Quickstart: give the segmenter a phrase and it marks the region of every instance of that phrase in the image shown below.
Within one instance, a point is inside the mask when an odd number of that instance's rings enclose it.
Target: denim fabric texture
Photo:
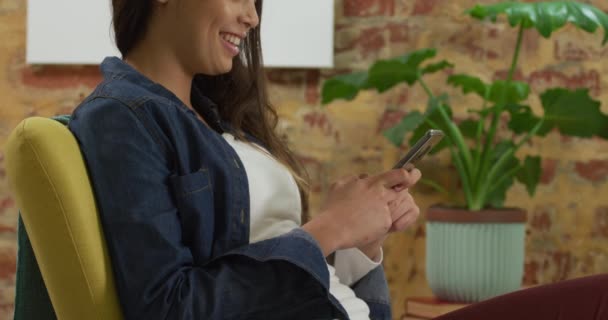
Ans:
[[[216,104],[193,88],[192,103],[206,111],[201,115],[210,126],[205,124],[171,92],[142,75],[119,58],[109,57],[101,65],[104,80],[74,112],[69,127],[79,142],[93,185],[113,267],[119,298],[127,319],[347,319],[345,312],[336,299],[328,293],[329,277],[325,259],[316,241],[300,228],[287,234],[249,245],[249,183],[241,161],[233,149],[220,134],[233,131],[230,126],[219,118]],[[378,268],[353,286],[358,295],[371,305],[373,319],[391,319],[387,285],[382,268]]]

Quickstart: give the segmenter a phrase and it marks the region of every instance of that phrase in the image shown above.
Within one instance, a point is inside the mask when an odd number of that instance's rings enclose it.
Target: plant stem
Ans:
[[[487,193],[488,194],[492,194],[503,182],[512,177],[520,170],[521,170],[521,167],[518,166],[518,167],[512,169],[503,175],[492,187]]]
[[[447,113],[444,109],[442,104],[439,102],[438,109],[441,116],[444,121],[449,132],[445,133],[450,137],[451,136],[452,140],[456,145],[458,149],[462,155],[464,159],[462,175],[466,175],[470,180],[472,177],[472,158],[469,149],[464,140],[464,138],[458,127],[452,122]],[[421,85],[427,93],[431,99],[436,99],[420,75],[419,74],[418,80]]]
[[[507,79],[507,82],[511,82],[513,79],[514,74],[516,70],[520,53],[521,46],[523,41],[524,30],[523,22],[521,22],[519,28],[518,36],[517,40],[514,54],[512,62]]]
[[[486,189],[489,184],[494,178],[494,177],[498,172],[500,168],[508,158],[516,152],[538,132],[544,123],[544,118],[540,118],[542,119],[535,125],[531,131],[527,133],[525,137],[513,148],[503,154],[491,169],[489,173],[485,185]],[[489,194],[490,192],[486,193]]]
[[[475,150],[477,150],[474,160],[473,168],[479,168],[481,160],[482,150],[481,151],[482,145],[482,140],[486,118],[485,109],[486,111],[488,99],[489,91],[487,89],[483,99],[482,111],[479,115],[479,120],[478,122],[475,143]],[[477,183],[478,179],[479,169],[473,178],[474,183]],[[475,188],[477,186],[472,186]]]
[[[516,145],[516,150],[520,148],[526,143],[535,135],[536,135],[544,123],[545,119],[543,118],[541,118],[539,122],[535,125],[531,131],[527,133],[525,137]]]
[[[487,197],[490,193],[490,186],[495,179],[496,175],[505,163],[515,152],[515,148],[511,148],[502,155],[499,159],[491,168],[488,174],[484,176],[483,182],[478,190],[479,192],[479,201],[485,203]]]
[[[419,75],[418,74],[418,79],[420,84],[427,94],[431,99],[436,99],[435,95],[434,95],[430,89],[422,79],[423,78]]]
[[[463,188],[465,195],[466,202],[469,206],[469,210],[478,210],[482,208],[477,209],[470,206],[473,202],[473,198],[472,189],[470,188],[470,184],[469,177],[465,174],[466,172],[463,166],[463,162],[462,161],[454,149],[450,148],[451,155],[456,167],[460,174],[462,180]]]
[[[535,125],[531,131],[527,133],[525,137],[513,148],[506,152],[501,157],[491,169],[489,174],[485,184],[486,188],[490,182],[494,179],[494,177],[498,172],[500,168],[508,158],[516,152],[538,132],[544,123],[544,118],[541,118],[539,122]],[[490,192],[486,193],[489,194]]]
[[[500,115],[504,106],[502,105],[497,105],[493,115],[492,121],[483,151],[481,157],[481,167],[475,180],[476,193],[482,193],[485,195],[480,197],[483,198],[489,193],[484,192],[483,188],[488,185],[488,179],[490,179],[491,174],[486,174],[489,169],[491,152],[490,151],[493,145],[493,143],[497,130]],[[519,57],[525,29],[524,30],[523,21],[519,26],[519,30],[514,53],[506,84],[508,86],[512,80],[519,60]],[[499,162],[497,162],[492,171],[497,167]],[[485,202],[485,199],[479,201]]]
[[[452,136],[446,134],[446,137],[450,143],[448,148],[451,154],[451,156],[455,164],[462,181],[466,200],[466,203],[469,204],[472,202],[473,196],[471,185],[470,177],[467,175],[463,165],[462,153],[458,153],[458,148],[456,142],[455,144]],[[435,122],[430,120],[427,117],[424,121],[428,123],[431,127],[440,128]]]

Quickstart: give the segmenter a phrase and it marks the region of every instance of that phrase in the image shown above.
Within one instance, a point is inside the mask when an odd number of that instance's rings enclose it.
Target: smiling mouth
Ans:
[[[228,33],[220,33],[220,35],[222,38],[224,40],[238,48],[240,47],[242,40],[241,38],[232,34]]]

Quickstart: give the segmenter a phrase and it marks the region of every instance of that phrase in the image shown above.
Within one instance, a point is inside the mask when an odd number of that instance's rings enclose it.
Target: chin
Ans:
[[[223,70],[223,72],[221,72],[222,74],[229,73],[232,69],[232,62],[230,65],[226,66],[225,67]]]
[[[227,59],[225,60],[215,61],[215,63],[206,65],[202,64],[197,70],[199,71],[194,74],[202,74],[210,76],[216,76],[228,73],[232,70],[233,66],[233,61]]]
[[[228,73],[232,70],[233,66],[232,61],[228,62],[230,63],[224,63],[218,66],[217,67],[214,71],[214,75],[220,75]]]

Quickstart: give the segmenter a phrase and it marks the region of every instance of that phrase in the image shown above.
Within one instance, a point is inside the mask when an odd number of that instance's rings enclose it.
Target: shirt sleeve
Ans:
[[[391,320],[392,318],[390,295],[385,273],[382,264],[374,269],[353,285],[352,287],[357,297],[365,301],[370,309],[370,320]]]
[[[240,247],[211,261],[195,261],[187,243],[183,238],[179,212],[172,197],[170,185],[172,155],[160,143],[160,130],[154,129],[141,103],[131,105],[109,98],[96,98],[85,103],[75,111],[70,126],[79,143],[85,159],[93,187],[113,269],[115,282],[125,319],[175,319],[179,320],[210,319],[271,319],[270,314],[285,320],[299,314],[309,314],[311,318],[340,318],[344,315],[328,298],[329,277],[324,257],[314,238],[300,228],[279,237]]]
[[[342,283],[348,286],[351,286],[361,279],[371,271],[382,264],[383,258],[383,252],[382,248],[377,262],[372,260],[360,250],[356,248],[349,248],[351,249],[340,250],[336,251],[335,255],[334,266],[336,270],[336,275]]]

